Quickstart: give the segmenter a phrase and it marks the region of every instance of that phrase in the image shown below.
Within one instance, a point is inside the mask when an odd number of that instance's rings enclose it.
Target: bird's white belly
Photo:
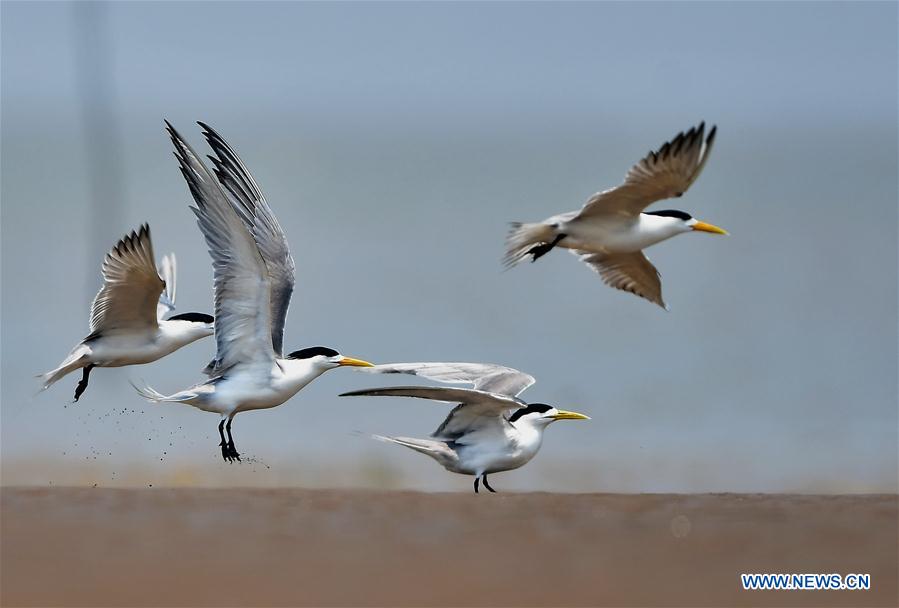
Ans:
[[[214,400],[222,412],[233,413],[256,409],[264,409],[279,406],[293,395],[284,395],[266,385],[257,385],[246,383],[225,381],[215,387]]]
[[[486,446],[482,445],[460,446],[457,450],[459,461],[456,472],[472,475],[488,474],[516,469],[530,461],[537,452],[537,446],[528,446],[524,447],[507,444],[502,446]]]
[[[220,411],[231,413],[276,407],[286,402],[308,383],[311,379],[305,379],[287,378],[276,369],[270,382],[261,382],[257,380],[243,377],[228,378],[217,384],[215,388],[214,399]]]
[[[174,351],[178,345],[161,338],[155,330],[139,334],[114,334],[104,335],[87,343],[90,350],[90,359],[96,365],[103,367],[114,367],[147,363],[154,361]]]
[[[620,221],[613,219],[602,221],[576,218],[560,225],[558,231],[567,236],[558,245],[567,248],[596,253],[630,253],[639,251],[668,238],[668,236],[641,229],[642,222],[632,220]]]

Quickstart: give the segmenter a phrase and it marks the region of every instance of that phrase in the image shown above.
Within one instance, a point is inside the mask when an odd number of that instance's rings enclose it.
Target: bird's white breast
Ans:
[[[475,433],[463,437],[457,451],[459,457],[458,472],[477,475],[512,470],[522,466],[531,460],[538,451],[542,443],[542,431],[527,425],[520,425],[520,429],[513,427],[502,433],[493,433],[488,436]]]

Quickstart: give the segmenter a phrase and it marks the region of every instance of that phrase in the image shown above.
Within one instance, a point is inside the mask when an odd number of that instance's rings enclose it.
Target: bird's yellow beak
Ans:
[[[374,367],[374,364],[363,360],[344,356],[339,362],[338,365],[343,366],[368,367]]]
[[[702,221],[698,221],[691,226],[694,231],[701,231],[715,234],[726,235],[730,235],[727,231],[721,228],[711,224]]]
[[[562,410],[558,410],[556,414],[551,417],[555,420],[590,420],[590,417],[580,413],[569,411]]]

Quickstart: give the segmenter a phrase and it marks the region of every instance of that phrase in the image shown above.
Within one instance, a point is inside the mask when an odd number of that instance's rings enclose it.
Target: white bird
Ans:
[[[704,140],[704,122],[685,133],[681,132],[672,140],[649,154],[630,169],[622,185],[593,195],[580,210],[556,215],[538,223],[513,223],[506,242],[505,266],[511,267],[530,255],[534,262],[557,246],[568,249],[597,272],[604,282],[614,288],[630,292],[668,309],[663,299],[659,272],[643,253],[643,249],[682,233],[698,231],[727,235],[726,231],[714,225],[694,219],[690,214],[679,210],[644,211],[650,204],[665,199],[682,196],[701,173],[714,143],[716,131],[714,125]]]
[[[589,420],[588,416],[540,403],[527,403],[517,397],[536,381],[532,376],[510,368],[491,364],[467,363],[434,363],[379,364],[367,371],[382,373],[403,373],[447,383],[465,383],[474,385],[472,389],[460,388],[405,386],[365,389],[345,393],[340,396],[391,396],[414,397],[457,404],[429,439],[373,435],[377,439],[402,445],[429,456],[451,472],[475,476],[474,491],[478,492],[480,480],[490,492],[496,491],[488,484],[487,474],[515,469],[524,465],[534,457],[541,446],[545,427],[557,420]]]
[[[294,283],[294,265],[284,233],[255,181],[232,148],[211,127],[199,122],[216,157],[210,157],[215,166],[215,176],[170,124],[166,123],[184,176],[196,204],[192,209],[209,248],[214,270],[216,356],[205,370],[211,379],[167,397],[148,387],[135,387],[141,395],[153,402],[178,402],[221,415],[219,429],[222,457],[227,461],[240,460],[231,432],[231,422],[238,412],[270,408],[284,403],[310,382],[326,371],[341,366],[372,367],[368,362],[340,355],[337,351],[324,347],[305,348],[283,355],[283,331]]]
[[[202,313],[184,313],[164,320],[162,316],[175,309],[176,267],[174,254],[164,255],[159,269],[156,268],[149,226],[144,223],[138,231],[125,236],[106,254],[102,267],[103,285],[93,301],[90,320],[90,334],[75,347],[57,368],[39,376],[43,382],[41,390],[45,390],[72,371],[83,368],[82,377],[76,387],[73,401],[77,402],[88,386],[90,372],[95,367],[116,367],[148,363],[161,358],[190,343],[213,334],[213,317]]]

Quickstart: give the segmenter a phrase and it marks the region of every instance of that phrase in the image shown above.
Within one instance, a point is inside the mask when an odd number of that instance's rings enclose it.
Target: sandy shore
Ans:
[[[38,489],[2,488],[2,606],[67,606],[504,605],[648,605],[897,606],[897,527],[899,500],[896,496],[675,495],[436,494],[330,490]],[[747,592],[739,584],[740,572],[871,573],[871,591]]]

